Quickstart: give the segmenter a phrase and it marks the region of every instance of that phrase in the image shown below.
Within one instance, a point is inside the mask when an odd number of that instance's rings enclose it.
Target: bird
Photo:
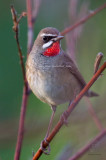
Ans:
[[[32,49],[27,58],[26,65],[26,77],[30,88],[36,97],[40,99],[43,102],[48,104],[51,108],[52,109],[52,113],[45,139],[46,140],[49,134],[52,123],[56,110],[57,106],[64,103],[69,102],[71,103],[74,99],[84,87],[85,87],[86,83],[73,60],[63,50],[61,46],[61,39],[63,39],[64,38],[59,31],[55,28],[51,27],[47,27],[47,28],[42,29],[39,33],[33,45]],[[98,94],[90,90],[84,95],[89,97],[98,96]],[[43,151],[43,146],[42,149]]]

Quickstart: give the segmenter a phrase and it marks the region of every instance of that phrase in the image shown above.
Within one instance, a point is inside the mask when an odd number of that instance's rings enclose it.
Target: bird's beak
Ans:
[[[64,38],[64,36],[58,36],[54,38],[51,40],[55,42],[60,40]]]

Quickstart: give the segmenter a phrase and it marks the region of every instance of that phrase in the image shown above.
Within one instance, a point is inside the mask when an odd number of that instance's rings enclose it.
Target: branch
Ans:
[[[19,160],[20,158],[21,151],[23,139],[24,133],[24,123],[25,119],[26,109],[28,98],[28,90],[26,90],[25,85],[23,89],[23,94],[21,108],[20,116],[19,125],[18,133],[16,147],[14,158],[14,160]]]
[[[94,138],[94,139],[81,149],[73,156],[67,160],[77,160],[78,159],[86,153],[89,149],[93,147],[93,145],[94,145],[105,136],[106,136],[106,129],[102,131]]]
[[[76,50],[75,45],[76,39],[77,41],[79,37],[83,28],[82,29],[83,25],[79,26],[81,27],[78,26],[73,32],[72,31],[70,35],[70,33],[65,36],[66,38],[66,42],[68,50],[67,51],[68,55],[72,58],[75,63],[76,63]],[[78,1],[76,0],[70,0],[70,2],[69,9],[70,13],[69,17],[71,17],[70,19],[74,21],[74,23],[80,19],[80,17],[84,17],[84,14],[85,16],[88,10],[88,3],[86,3],[84,2],[81,7],[80,10],[80,12],[77,12],[77,7],[78,3],[77,5]],[[99,119],[96,114],[90,101],[88,97],[85,97],[85,99],[88,105],[88,109],[97,127],[100,131],[103,130],[103,127]],[[101,52],[99,53],[98,54],[95,61],[94,68],[94,74],[95,74],[99,67],[99,65],[103,56],[103,55]]]
[[[32,18],[33,23],[35,23],[39,10],[41,4],[41,0],[33,0],[33,10],[32,14],[33,20]]]
[[[94,110],[89,98],[87,97],[85,97],[86,103],[87,101],[89,111],[96,125],[101,132],[103,129],[103,127],[101,123]]]
[[[79,102],[81,99],[93,84],[104,70],[106,69],[106,62],[104,62],[104,63],[100,68],[95,74],[89,82],[83,89],[75,99],[73,102],[66,111],[67,113],[66,119],[67,119],[73,110]],[[47,141],[50,143],[54,137],[58,132],[63,125],[64,124],[64,120],[60,119],[62,120],[59,120],[57,124],[54,128],[49,136],[48,135]],[[33,158],[33,160],[37,160],[42,154],[43,153],[40,147],[39,149],[36,153]],[[48,145],[48,143],[44,142],[43,146],[45,149]]]
[[[79,26],[74,30],[68,34],[67,33],[65,37],[66,39],[67,49],[67,53],[69,56],[75,63],[77,66],[76,61],[76,43],[79,39],[84,26],[82,25],[80,26]],[[77,10],[78,6],[78,0],[70,0],[69,9],[69,17],[72,24],[73,24],[80,20],[82,16],[83,18],[86,14],[87,16],[88,8],[88,3],[84,3],[86,2],[82,3],[82,4],[80,8],[80,9],[79,13]]]
[[[19,18],[18,20],[17,17],[16,12],[13,6],[11,6],[11,10],[13,22],[14,26],[13,24],[13,29],[15,33],[16,40],[19,54],[21,67],[23,76],[24,84],[27,89],[27,83],[25,73],[25,69],[23,59],[22,53],[19,41],[19,26],[18,26],[20,19],[24,16],[26,15],[24,14],[22,14],[26,12],[23,12]]]
[[[103,126],[100,121],[95,112],[90,101],[88,97],[85,97],[86,100],[88,105],[89,111],[96,125],[101,132],[103,130]],[[99,52],[96,57],[96,59],[94,65],[94,75],[96,73],[99,67],[101,61],[103,57],[103,53]]]
[[[89,111],[96,125],[101,132],[103,130],[103,126],[100,121],[96,114],[90,101],[88,97],[85,97],[86,101],[88,105]],[[99,52],[96,57],[94,65],[94,75],[96,73],[99,67],[101,60],[103,57],[103,53]]]
[[[26,15],[24,11],[19,18],[18,20],[16,13],[16,12],[13,6],[11,6],[11,11],[12,15],[13,23],[14,24],[13,29],[15,33],[16,40],[19,54],[21,66],[23,77],[24,83],[23,94],[21,108],[20,118],[19,125],[18,134],[16,146],[14,158],[14,160],[19,160],[21,151],[22,144],[23,140],[24,130],[24,122],[26,110],[27,103],[28,97],[28,84],[26,79],[25,70],[23,59],[22,53],[19,41],[19,26],[18,26],[20,21],[22,17]]]
[[[99,67],[101,61],[103,57],[103,53],[101,52],[99,52],[96,57],[94,65],[94,75],[96,73]]]
[[[27,53],[29,54],[32,47],[33,39],[33,28],[32,15],[32,4],[31,0],[26,0],[27,10],[27,16],[28,30],[28,35],[27,48]]]
[[[26,0],[27,10],[27,15],[28,29],[28,35],[27,50],[28,55],[29,54],[31,50],[33,43],[34,28],[34,26],[38,13],[40,5],[40,2],[42,1],[38,0],[33,0],[34,2],[34,6],[32,9],[32,0]]]
[[[72,26],[65,29],[61,32],[61,35],[64,35],[73,30],[77,27],[84,23],[89,19],[98,13],[105,8],[106,8],[106,3],[104,4],[94,11],[92,11],[89,15],[82,19],[78,22],[73,25]]]
[[[28,84],[26,78],[25,69],[23,59],[22,53],[19,41],[19,34],[18,36],[19,30],[19,23],[22,18],[22,17],[26,16],[26,12],[22,12],[22,13],[18,19],[16,13],[16,12],[13,6],[11,6],[11,11],[12,15],[13,23],[14,24],[13,29],[15,33],[16,40],[19,53],[20,60],[22,72],[23,76],[24,84],[22,100],[21,109],[19,125],[18,134],[17,140],[15,153],[14,158],[14,160],[19,160],[20,158],[20,156],[22,145],[24,133],[24,126],[25,116],[27,104],[29,92]],[[35,19],[32,23],[33,16],[32,18],[31,5],[31,0],[27,0],[27,8],[28,24],[28,53],[29,53],[32,47],[33,41],[33,28],[35,21]],[[36,6],[37,12],[36,10],[36,14],[35,16],[33,13],[34,19],[37,15],[38,10]],[[36,3],[37,5],[37,1],[39,0],[36,0]]]

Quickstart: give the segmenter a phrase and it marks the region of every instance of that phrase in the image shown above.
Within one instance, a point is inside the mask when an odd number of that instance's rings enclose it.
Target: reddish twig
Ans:
[[[98,8],[94,11],[92,11],[89,15],[82,19],[78,22],[73,25],[72,26],[65,29],[61,32],[61,35],[64,35],[71,31],[77,27],[84,23],[89,19],[98,13],[105,8],[106,8],[106,3],[104,4]]]
[[[15,32],[16,40],[19,53],[20,60],[23,76],[24,84],[23,93],[21,109],[19,125],[18,134],[17,140],[15,153],[14,160],[19,160],[22,146],[24,131],[24,125],[26,109],[27,105],[28,97],[28,91],[29,93],[28,84],[26,78],[25,69],[23,59],[21,48],[20,46],[18,34],[19,30],[19,23],[22,18],[22,17],[26,16],[26,12],[22,12],[22,13],[18,19],[16,13],[16,12],[13,6],[11,6],[11,11],[12,15],[13,23],[14,24],[13,29]],[[28,53],[29,53],[32,46],[33,36],[33,30],[34,22],[35,22],[34,20],[32,24],[32,18],[33,20],[31,12],[31,1],[27,0],[27,6],[28,4],[27,8],[28,22],[28,28],[30,28],[32,32],[31,37],[29,34],[28,39]],[[38,8],[36,14],[34,18],[37,16]],[[32,25],[33,23],[33,27]],[[30,42],[32,43],[29,43]]]
[[[24,14],[21,14],[21,15],[18,20],[17,17],[16,12],[13,6],[11,6],[11,10],[13,22],[14,26],[13,24],[13,29],[15,33],[16,40],[19,53],[21,67],[23,76],[24,84],[27,89],[27,83],[25,73],[25,69],[23,59],[23,57],[20,45],[19,40],[18,33],[19,31],[18,30],[19,26],[17,25],[20,23],[18,23],[23,16],[22,15]]]
[[[27,48],[27,53],[29,54],[32,47],[33,39],[33,28],[32,15],[32,4],[31,0],[26,0],[27,8],[27,16],[28,30],[28,35]]]
[[[39,10],[41,2],[41,0],[33,0],[33,10],[32,14],[33,20],[32,18],[33,23],[35,23]]]
[[[87,102],[89,111],[96,125],[101,132],[103,130],[103,126],[100,121],[96,114],[90,101],[88,97],[85,97],[86,101]],[[103,52],[102,54],[101,52],[97,54],[94,66],[94,75],[96,73],[99,67],[101,60],[103,56]]]
[[[83,25],[79,26],[74,30],[68,34],[67,33],[65,37],[66,39],[67,49],[67,53],[72,60],[76,63],[76,43],[78,40],[81,34],[83,27]],[[70,22],[74,24],[74,23],[78,21],[87,14],[88,8],[88,4],[86,3],[82,3],[79,13],[77,10],[78,6],[78,0],[70,0],[69,8],[69,12]]]
[[[85,97],[86,103],[87,101],[89,111],[96,125],[101,132],[103,129],[103,127],[99,119],[96,114],[90,101],[88,97]]]
[[[20,117],[19,126],[17,140],[16,148],[14,158],[14,160],[19,160],[20,158],[20,156],[22,145],[24,133],[24,125],[25,117],[26,109],[28,98],[28,88],[27,91],[25,85],[23,89],[23,94],[21,108]]]
[[[89,111],[96,125],[100,131],[103,130],[103,126],[100,121],[96,114],[90,101],[88,97],[85,97],[86,101],[87,102]],[[96,73],[99,67],[101,60],[103,57],[103,52],[102,54],[101,52],[97,54],[96,59],[94,65],[94,75]]]
[[[18,19],[17,23],[19,24],[20,20],[24,17],[28,15],[27,14],[26,12],[22,12],[19,18]]]
[[[94,75],[96,73],[99,67],[101,61],[103,57],[103,53],[101,52],[99,52],[96,57],[94,65]]]
[[[90,88],[100,75],[106,68],[106,62],[104,62],[104,63],[100,68],[95,74],[89,82],[83,89],[75,99],[73,102],[66,111],[67,113],[66,119],[68,118],[70,114],[78,103],[88,90]],[[54,128],[51,133],[47,139],[48,142],[50,143],[54,137],[58,132],[63,125],[64,124],[64,120],[62,119],[60,119],[57,124]],[[33,158],[33,160],[37,160],[42,154],[43,153],[40,147],[39,149],[36,153]],[[44,142],[43,146],[45,149],[48,145],[48,143]]]
[[[68,50],[67,52],[71,58],[72,58],[75,63],[76,63],[76,49],[75,45],[76,39],[77,41],[79,37],[83,28],[82,28],[83,26],[84,25],[80,26],[80,28],[78,27],[72,32],[66,35],[66,41]],[[78,11],[77,13],[77,9],[78,1],[76,0],[70,0],[70,4],[69,7],[70,15],[68,16],[72,17],[69,19],[74,21],[74,22],[80,18],[78,17],[84,17],[82,16],[86,15],[88,8],[87,6],[89,5],[85,3],[83,3],[81,8],[79,13]],[[91,105],[90,101],[88,97],[85,97],[85,99],[88,105],[88,109],[96,125],[100,131],[103,129],[102,125],[93,108],[92,103]],[[100,63],[102,53],[101,55],[100,52],[96,58],[95,67],[97,72],[98,66]]]
[[[94,138],[94,139],[81,149],[73,156],[67,160],[76,160],[83,156],[89,149],[95,147],[94,145],[99,141],[105,136],[106,136],[106,129],[102,131]]]
[[[30,53],[33,43],[34,28],[35,20],[36,22],[36,17],[37,17],[40,5],[41,0],[40,2],[40,0],[34,0],[34,6],[32,9],[32,0],[26,0],[27,10],[27,15],[28,29],[28,36],[27,49],[28,55]]]
[[[28,86],[25,73],[25,69],[23,59],[22,52],[20,46],[18,34],[19,30],[18,29],[19,22],[24,15],[25,17],[25,15],[24,13],[23,15],[24,11],[21,15],[18,20],[16,13],[16,12],[13,6],[11,6],[11,10],[13,21],[14,24],[13,29],[15,33],[16,40],[19,54],[21,66],[23,75],[24,85],[23,94],[21,107],[21,111],[19,125],[18,135],[17,140],[15,153],[14,158],[14,160],[19,160],[20,155],[21,151],[22,143],[24,132],[24,123],[26,108],[28,97]]]

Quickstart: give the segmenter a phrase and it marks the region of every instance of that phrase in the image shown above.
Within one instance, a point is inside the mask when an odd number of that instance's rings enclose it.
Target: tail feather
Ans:
[[[86,96],[91,97],[99,96],[100,95],[92,91],[88,91],[86,95]]]

